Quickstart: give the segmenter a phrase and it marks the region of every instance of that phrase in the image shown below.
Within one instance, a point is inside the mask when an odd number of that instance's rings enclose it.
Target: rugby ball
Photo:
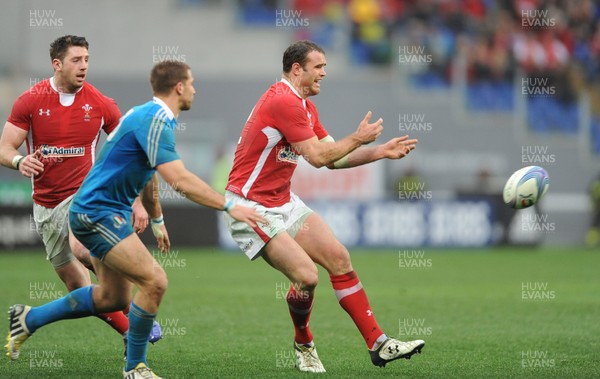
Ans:
[[[528,166],[518,170],[512,174],[504,186],[503,195],[503,199],[506,204],[515,209],[521,209],[529,207],[535,204],[547,192],[549,185],[549,178],[548,174],[544,168],[537,166]]]

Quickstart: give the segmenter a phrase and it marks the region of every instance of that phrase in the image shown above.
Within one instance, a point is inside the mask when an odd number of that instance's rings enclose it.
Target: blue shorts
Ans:
[[[98,259],[103,260],[105,256],[114,246],[134,232],[131,221],[131,213],[118,211],[114,210],[99,212],[92,214],[77,213],[71,210],[69,212],[69,221],[71,229],[75,237],[89,250],[91,255]]]

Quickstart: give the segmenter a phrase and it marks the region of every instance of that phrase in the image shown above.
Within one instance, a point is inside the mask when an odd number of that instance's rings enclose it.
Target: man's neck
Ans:
[[[175,118],[177,118],[180,112],[179,105],[179,101],[177,97],[172,96],[156,95],[156,94],[153,96],[163,101],[171,111],[173,114]]]
[[[304,94],[300,85],[299,84],[299,79],[294,80],[290,77],[284,73],[282,76],[283,80],[284,79],[295,89],[297,93],[302,99],[306,99],[308,97],[304,95]]]
[[[81,87],[71,89],[66,86],[64,81],[59,77],[55,74],[53,77],[54,86],[58,92],[66,94],[74,94],[78,92]]]

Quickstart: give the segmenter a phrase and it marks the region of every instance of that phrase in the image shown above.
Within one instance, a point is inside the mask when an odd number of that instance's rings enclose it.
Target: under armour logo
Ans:
[[[387,349],[389,354],[399,353],[399,349],[398,345],[393,345],[395,346],[388,346]]]
[[[373,314],[373,313],[370,309],[366,311],[366,312],[368,316],[372,316]]]
[[[41,107],[39,110],[39,115],[41,116],[43,115],[50,116],[50,109],[46,109],[45,112]]]

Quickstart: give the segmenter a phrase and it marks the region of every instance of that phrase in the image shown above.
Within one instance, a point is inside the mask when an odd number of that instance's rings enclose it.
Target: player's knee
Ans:
[[[75,245],[71,247],[73,255],[80,261],[83,262],[90,260],[89,256],[89,252],[84,248],[81,246]]]
[[[83,271],[83,267],[81,267],[77,261],[72,261],[55,269],[59,277],[64,283],[68,291],[70,292],[78,288],[84,287],[90,285],[90,280],[88,275]]]
[[[100,285],[95,285],[93,291],[94,307],[98,313],[112,312],[124,309],[131,301],[131,294],[127,292],[124,292],[116,288],[112,288]]]
[[[303,290],[313,290],[318,284],[318,272],[315,267],[315,270],[308,270],[302,274],[299,283],[300,281],[300,288]]]
[[[330,264],[329,271],[336,274],[345,273],[352,271],[352,266],[350,257],[349,252],[343,246],[339,246],[331,250],[330,259]]]
[[[153,298],[157,299],[161,299],[166,291],[168,284],[168,280],[165,272],[161,269],[162,270],[157,271],[153,278],[148,287],[148,292]]]

